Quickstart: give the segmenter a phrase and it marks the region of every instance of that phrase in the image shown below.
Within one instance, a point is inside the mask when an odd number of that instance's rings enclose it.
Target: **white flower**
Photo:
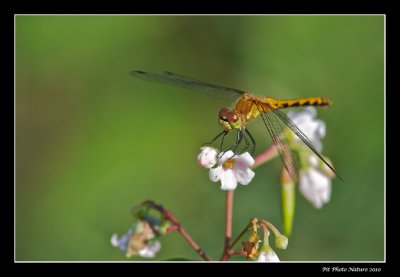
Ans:
[[[316,208],[320,208],[330,200],[331,192],[331,180],[334,176],[333,171],[328,168],[317,156],[313,154],[311,150],[301,142],[299,138],[291,132],[289,132],[289,142],[293,150],[297,152],[301,167],[299,173],[299,188],[304,197],[312,203]],[[293,111],[289,112],[288,116],[310,140],[315,147],[320,152],[322,149],[322,144],[321,139],[325,137],[326,131],[326,126],[324,122],[315,118],[317,113],[315,107],[308,107],[299,112]],[[325,158],[329,163],[329,159]]]
[[[139,250],[138,254],[142,257],[147,258],[153,258],[157,255],[155,254],[160,251],[161,247],[161,243],[157,240],[155,241],[154,241],[147,243],[143,249]]]
[[[322,151],[322,145],[321,138],[325,137],[326,131],[326,126],[324,122],[315,118],[317,113],[315,107],[308,107],[301,111],[290,111],[287,115],[300,130],[307,136],[318,151]],[[291,135],[289,135],[289,139],[293,142],[301,143],[302,144],[300,139],[295,135],[291,133]]]
[[[216,149],[212,147],[200,147],[201,151],[199,155],[198,154],[197,159],[200,165],[205,168],[210,168],[217,164],[217,155],[219,151]]]
[[[123,252],[126,253],[128,249],[128,245],[131,237],[135,232],[136,229],[133,225],[128,231],[127,233],[122,236],[118,240],[118,235],[115,233],[113,234],[111,238],[111,242],[112,246],[117,247]]]
[[[219,153],[217,156],[217,160],[218,166],[210,169],[209,174],[210,179],[214,182],[221,181],[221,190],[233,190],[237,187],[237,183],[244,185],[248,185],[253,178],[255,174],[250,168],[254,163],[254,160],[248,152],[244,153],[240,155],[236,155],[230,150],[228,151]]]
[[[272,248],[269,247],[265,250],[261,250],[257,261],[260,262],[280,262],[280,261],[278,257],[274,251],[273,252]]]
[[[126,233],[119,238],[117,234],[113,234],[111,238],[111,243],[114,247],[118,247],[121,252],[125,253],[128,258],[134,256],[138,255],[145,258],[154,258],[157,252],[160,250],[161,246],[160,242],[158,240],[154,240],[155,235],[151,227],[149,222],[144,220],[140,220],[135,226],[131,226],[127,233]],[[151,220],[151,218],[148,219]]]
[[[332,175],[330,176],[324,172],[324,168],[320,168],[327,165],[319,163],[318,158],[313,155],[310,155],[308,160],[310,165],[304,169],[300,170],[299,179],[300,190],[304,197],[308,200],[317,208],[321,208],[325,204],[329,202],[331,194],[331,181]]]

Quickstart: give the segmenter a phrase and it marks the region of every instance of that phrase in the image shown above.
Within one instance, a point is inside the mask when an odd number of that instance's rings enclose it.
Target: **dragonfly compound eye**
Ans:
[[[227,116],[229,112],[229,109],[227,108],[222,108],[219,113],[219,118],[222,120],[227,121]]]
[[[238,121],[239,120],[239,116],[238,113],[234,112],[228,112],[227,115],[228,122],[229,122],[233,123]]]

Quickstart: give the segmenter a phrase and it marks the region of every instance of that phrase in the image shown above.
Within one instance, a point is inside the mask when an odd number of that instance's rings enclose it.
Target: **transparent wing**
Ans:
[[[135,77],[141,79],[152,82],[157,83],[192,89],[220,94],[224,94],[228,95],[239,96],[245,93],[245,92],[241,90],[212,84],[197,80],[178,74],[166,71],[162,74],[157,74],[140,71],[131,71],[130,74]]]
[[[273,113],[287,126],[302,140],[304,144],[306,144],[308,148],[312,151],[335,173],[337,177],[343,181],[343,180],[338,174],[332,166],[328,163],[314,146],[307,136],[300,130],[297,126],[286,114],[279,110],[273,108],[269,106]],[[263,103],[263,104],[268,105],[267,103]]]
[[[273,142],[279,153],[284,166],[292,180],[296,182],[298,177],[297,170],[297,166],[292,152],[284,131],[284,126],[281,122],[280,118],[274,113],[269,112],[265,113],[263,107],[262,108],[263,103],[255,102],[256,105],[260,113],[260,116],[264,123],[271,137]]]
[[[203,83],[207,84],[207,83],[193,78],[176,73],[168,71],[164,71],[162,74],[173,78],[185,80],[191,82]]]
[[[276,144],[278,148],[285,166],[289,173],[290,177],[297,176],[297,170],[294,170],[296,174],[295,176],[292,172],[293,172],[293,168],[296,169],[295,165],[292,167],[293,154],[289,155],[287,148],[292,152],[289,145],[287,144],[287,140],[286,135],[284,135],[283,129],[280,122],[282,122],[292,130],[314,154],[318,156],[336,175],[339,179],[343,180],[333,167],[328,163],[314,146],[310,140],[297,126],[286,114],[279,110],[275,109],[267,103],[263,102],[256,102],[258,108],[260,112],[261,117],[266,125],[271,125],[266,127],[273,130],[269,130],[275,144],[275,140],[279,140]],[[271,112],[264,113],[263,105],[267,107],[267,109],[271,110]],[[278,124],[273,120],[278,119]],[[277,135],[280,131],[283,135]],[[278,145],[283,143],[288,145]],[[273,114],[275,119],[270,116]],[[275,136],[279,139],[274,139]]]

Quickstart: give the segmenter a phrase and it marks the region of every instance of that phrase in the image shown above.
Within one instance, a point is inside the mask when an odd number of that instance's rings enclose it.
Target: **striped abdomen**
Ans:
[[[325,106],[329,106],[331,105],[331,101],[329,99],[320,97],[311,97],[295,99],[287,100],[279,100],[267,97],[262,100],[268,102],[271,106],[277,109],[288,108],[293,107],[314,106],[322,107]]]
[[[259,116],[260,112],[264,112],[266,113],[271,111],[271,109],[280,109],[293,107],[312,106],[318,106],[322,107],[331,105],[330,99],[319,97],[311,97],[295,99],[287,100],[280,100],[269,97],[259,98],[247,93],[246,92],[239,100],[236,104],[235,110],[239,115],[243,124]]]

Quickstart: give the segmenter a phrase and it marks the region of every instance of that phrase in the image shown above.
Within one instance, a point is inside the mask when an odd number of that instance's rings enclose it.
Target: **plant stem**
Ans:
[[[176,230],[187,240],[190,245],[205,261],[210,261],[211,259],[210,258],[198,245],[191,237],[181,225],[179,222],[171,212],[163,207],[163,206],[156,204],[154,201],[148,200],[141,205],[147,205],[159,211],[160,212],[173,223],[176,227]],[[172,230],[175,229],[175,228],[170,229]]]
[[[232,220],[233,206],[233,202],[234,190],[228,190],[226,193],[226,211],[225,232],[225,241],[223,253],[220,259],[222,261],[230,260],[229,259],[231,255],[229,252],[231,237],[232,239]]]
[[[278,152],[275,146],[273,145],[266,150],[266,151],[259,155],[255,158],[255,162],[253,166],[252,167],[253,169],[266,162],[270,160],[278,155]]]
[[[271,228],[271,229],[273,232],[275,236],[280,235],[280,233],[276,227],[274,225],[267,221],[262,219],[259,220],[262,222],[270,228]]]
[[[241,239],[249,229],[249,227],[253,224],[249,223],[242,231],[231,245],[230,244],[229,250],[231,250]]]
[[[231,257],[232,256],[237,255],[244,255],[247,253],[241,249],[239,250],[238,250],[230,252]]]

